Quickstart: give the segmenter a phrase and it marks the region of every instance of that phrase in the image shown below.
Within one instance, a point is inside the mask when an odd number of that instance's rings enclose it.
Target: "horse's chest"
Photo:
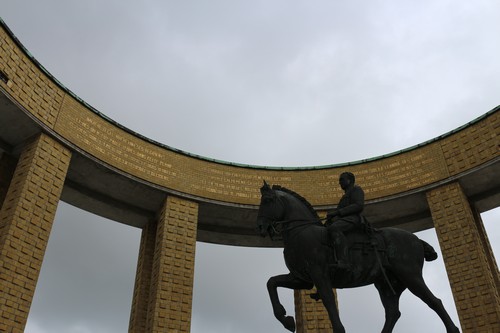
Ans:
[[[309,272],[311,264],[310,260],[308,260],[306,256],[304,256],[303,252],[297,249],[291,248],[285,248],[284,253],[285,264],[291,273],[302,280],[312,282]]]

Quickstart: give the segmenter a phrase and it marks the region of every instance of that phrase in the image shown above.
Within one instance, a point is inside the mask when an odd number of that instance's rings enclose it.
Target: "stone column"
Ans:
[[[142,332],[146,332],[146,327],[151,280],[151,273],[154,254],[157,221],[151,221],[142,231],[137,268],[130,320],[129,327],[129,333]]]
[[[195,253],[198,215],[198,205],[190,201],[175,197],[169,195],[157,221],[150,224],[143,230],[130,323],[129,332],[144,332],[148,333],[159,332],[190,332]]]
[[[498,280],[499,273],[483,226],[478,214],[474,213],[459,183],[451,183],[427,192],[427,197],[446,268],[461,324],[463,332],[500,332],[500,302]]]
[[[295,315],[296,319],[297,333],[321,333],[325,332],[332,333],[332,328],[331,323],[327,312],[321,301],[316,301],[310,298],[310,294],[317,291],[315,288],[310,291],[300,290],[302,291],[295,291]],[[336,293],[334,289],[335,295],[336,297]]]
[[[49,237],[58,203],[62,190],[71,156],[70,151],[48,136],[42,134],[25,147],[20,157],[13,175],[0,212],[0,332],[23,332],[27,319]]]

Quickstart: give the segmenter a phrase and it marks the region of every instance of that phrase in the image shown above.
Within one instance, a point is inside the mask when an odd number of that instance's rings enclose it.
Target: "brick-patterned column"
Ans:
[[[316,288],[311,291],[301,290],[302,291],[295,290],[295,306],[296,328],[296,333],[321,333],[325,332],[332,333],[332,328],[331,323],[327,312],[322,302],[311,299],[309,295],[314,292],[316,292]]]
[[[141,243],[129,332],[139,333],[168,332],[190,332],[195,253],[198,215],[198,205],[190,201],[175,197],[169,195],[157,221],[146,227],[143,232]]]
[[[150,221],[142,231],[137,268],[134,292],[129,327],[129,333],[133,333],[146,332],[146,327],[151,281],[151,273],[155,248],[156,229],[157,225],[156,221]]]
[[[474,220],[478,229],[478,233],[485,252],[489,267],[492,272],[498,273],[493,275],[494,282],[497,290],[500,296],[500,276],[498,266],[490,243],[480,213],[475,209],[473,209]]]
[[[473,212],[463,191],[458,183],[453,183],[434,189],[427,193],[427,197],[449,279],[461,324],[464,333],[473,332],[500,332],[500,298],[497,282],[499,273],[494,262],[487,237],[481,222]]]
[[[25,148],[20,157],[0,212],[0,332],[23,332],[27,319],[56,210],[71,157],[71,152],[46,135],[42,134]]]

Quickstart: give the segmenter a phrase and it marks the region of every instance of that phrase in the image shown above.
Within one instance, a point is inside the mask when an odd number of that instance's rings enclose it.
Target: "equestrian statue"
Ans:
[[[346,172],[339,176],[339,184],[345,193],[336,208],[328,214],[324,225],[312,206],[300,195],[286,188],[276,185],[271,187],[265,182],[261,189],[261,199],[258,215],[258,227],[262,236],[281,237],[284,244],[284,259],[290,273],[271,277],[267,285],[275,317],[290,331],[294,332],[296,327],[294,317],[286,315],[286,311],[279,299],[277,288],[282,287],[297,290],[310,290],[315,286],[317,291],[310,295],[313,299],[322,301],[328,313],[334,333],[345,333],[345,329],[340,320],[334,294],[332,288],[351,288],[374,284],[380,295],[385,311],[385,323],[381,333],[391,333],[401,314],[399,310],[399,300],[403,290],[408,289],[434,310],[441,319],[448,333],[460,333],[443,306],[442,302],[434,296],[425,283],[422,274],[423,262],[437,259],[437,255],[432,246],[411,233],[397,228],[375,229],[367,222],[362,214],[364,203],[364,193],[361,187],[355,184],[355,177],[352,173]]]

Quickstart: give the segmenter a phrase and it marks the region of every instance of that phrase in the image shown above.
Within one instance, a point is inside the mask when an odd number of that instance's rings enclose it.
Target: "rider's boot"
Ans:
[[[347,270],[351,269],[351,265],[348,259],[347,246],[347,241],[345,235],[340,232],[335,232],[332,238],[334,241],[335,268],[340,269]]]
[[[346,249],[338,249],[336,245],[335,251],[336,253],[336,260],[335,267],[338,269],[348,270],[351,269],[351,265],[349,261],[347,259],[347,255],[344,253],[342,253]],[[340,252],[341,254],[339,255]]]

